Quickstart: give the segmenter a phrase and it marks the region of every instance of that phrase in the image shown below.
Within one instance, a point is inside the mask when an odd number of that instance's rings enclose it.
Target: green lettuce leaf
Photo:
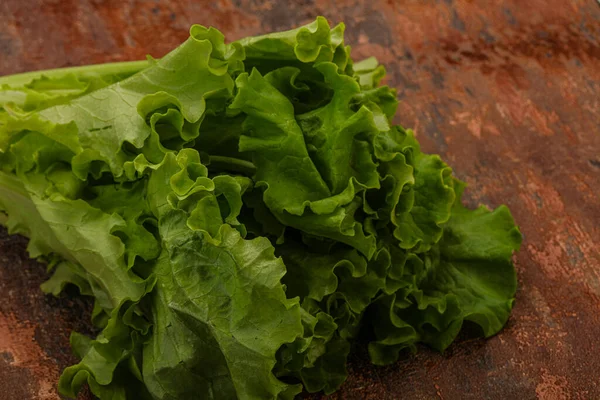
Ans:
[[[223,107],[224,102],[232,95],[233,80],[229,74],[231,68],[239,68],[238,62],[243,56],[243,51],[238,47],[224,44],[224,38],[220,32],[199,26],[192,26],[191,37],[177,49],[149,67],[122,81],[59,105],[43,109],[33,116],[9,116],[4,126],[0,125],[0,144],[7,143],[1,148],[5,150],[13,137],[25,129],[40,132],[60,141],[62,136],[72,137],[69,148],[75,153],[72,163],[74,172],[83,180],[90,171],[96,176],[108,170],[118,179],[123,173],[124,164],[133,160],[148,140],[146,153],[151,155],[168,150],[168,142],[157,149],[162,139],[172,142],[174,131],[182,143],[193,140],[198,134],[195,124],[202,120],[207,107]],[[39,128],[45,121],[48,128]],[[159,116],[153,113],[158,110]],[[55,132],[51,135],[46,131]]]
[[[24,113],[36,111],[52,106],[66,103],[74,99],[122,80],[148,67],[152,61],[137,61],[66,68],[19,74],[6,77],[0,77],[0,116],[3,111],[14,113]]]
[[[341,241],[355,247],[369,256],[375,247],[375,239],[365,234],[360,223],[352,217],[360,206],[360,201],[355,195],[355,187],[361,184],[352,179],[344,190],[338,193],[332,191],[310,156],[302,131],[295,118],[292,104],[255,70],[250,75],[242,74],[236,80],[239,91],[231,107],[242,111],[247,114],[239,144],[240,151],[251,152],[253,164],[258,168],[255,176],[256,186],[264,188],[263,200],[279,221],[286,225],[303,230],[308,233]],[[272,111],[273,103],[277,103],[276,112]]]
[[[325,17],[318,17],[313,23],[288,31],[272,33],[260,36],[243,38],[237,42],[244,48],[246,56],[245,64],[247,72],[256,67],[263,75],[278,68],[292,65],[310,72],[310,65],[325,61],[335,63],[341,70],[353,71],[348,47],[344,45],[344,36],[345,24],[340,24],[331,29]]]
[[[460,197],[465,184],[456,181],[458,196],[454,204],[452,217],[446,226],[441,241],[417,263],[420,271],[412,276],[421,275],[422,279],[407,288],[403,288],[391,294],[384,294],[376,302],[376,318],[373,323],[377,340],[368,346],[374,364],[385,364],[395,361],[401,349],[412,346],[418,341],[424,342],[439,350],[447,348],[457,335],[464,321],[470,321],[480,326],[485,337],[495,335],[506,322],[510,314],[516,290],[516,274],[511,260],[513,252],[520,248],[521,235],[506,207],[502,206],[491,212],[483,206],[475,210],[469,210],[461,204]]]
[[[177,159],[170,154],[152,176],[148,186],[152,188],[172,188],[173,192],[153,190],[148,199],[159,218],[159,231],[165,251],[154,270],[159,280],[153,303],[154,333],[151,342],[144,348],[144,377],[154,398],[165,399],[209,398],[224,399],[235,397],[242,399],[291,398],[300,390],[297,386],[290,386],[278,380],[272,373],[275,363],[275,353],[285,343],[291,342],[302,333],[298,300],[287,299],[280,280],[285,273],[285,267],[281,259],[275,258],[273,246],[264,237],[245,241],[239,232],[224,222],[237,216],[241,205],[242,187],[231,180],[223,191],[225,176],[217,176],[211,180],[206,177],[207,169],[198,168],[194,176],[189,176],[190,168],[194,164],[200,167],[198,154],[191,150],[179,153]],[[222,218],[217,197],[222,194],[226,199],[228,213]],[[190,212],[186,212],[188,200],[193,197],[197,206]],[[183,171],[189,181],[177,179]]]

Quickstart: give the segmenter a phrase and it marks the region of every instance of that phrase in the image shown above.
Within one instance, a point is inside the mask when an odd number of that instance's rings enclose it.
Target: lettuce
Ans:
[[[469,210],[460,203],[464,186],[438,156],[423,153],[412,131],[392,123],[398,105],[394,89],[379,84],[386,71],[373,57],[354,64],[343,39],[344,25],[331,28],[323,17],[304,27],[228,43],[217,29],[193,25],[188,40],[160,60],[83,67],[0,77],[0,220],[10,233],[28,236],[30,256],[45,261],[53,274],[41,289],[57,296],[67,284],[77,286],[81,294],[95,298],[92,321],[100,333],[93,339],[73,332],[70,343],[81,362],[64,370],[59,383],[60,394],[73,398],[85,383],[100,399],[291,399],[302,391],[332,393],[347,377],[346,360],[356,336],[370,338],[369,353],[374,364],[392,364],[402,351],[422,342],[442,351],[451,344],[466,320],[478,325],[486,338],[498,332],[509,318],[516,289],[516,275],[511,259],[522,239],[507,208]]]

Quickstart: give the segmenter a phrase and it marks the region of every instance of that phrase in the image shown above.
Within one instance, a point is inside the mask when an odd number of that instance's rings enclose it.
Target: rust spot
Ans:
[[[0,351],[0,359],[1,359],[9,364],[14,362],[14,358],[11,353],[6,351],[2,351],[1,353]]]
[[[363,20],[356,24],[356,28],[365,35],[366,35],[371,43],[375,43],[387,47],[392,45],[394,41],[387,22],[384,15],[377,11],[374,10],[365,16]]]
[[[58,397],[55,386],[49,382],[58,381],[59,369],[55,362],[49,359],[36,342],[34,338],[35,327],[19,321],[15,316],[0,314],[0,350],[2,357],[0,364],[0,387],[8,388],[10,387],[21,392],[19,396],[14,398],[27,399],[53,400]],[[42,376],[46,379],[36,379]]]
[[[543,368],[542,371],[541,382],[536,387],[536,394],[538,399],[543,400],[567,400],[571,398],[568,389],[568,382],[564,376],[557,376],[549,374],[547,369]]]
[[[452,27],[461,32],[464,32],[466,27],[465,28],[465,24],[459,16],[455,9],[452,9],[452,16],[451,23]]]

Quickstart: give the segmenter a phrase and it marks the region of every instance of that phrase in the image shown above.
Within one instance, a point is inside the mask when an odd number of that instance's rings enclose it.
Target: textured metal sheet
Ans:
[[[253,34],[293,27],[324,14],[333,22],[345,21],[355,57],[377,56],[388,68],[388,84],[398,88],[401,103],[398,121],[416,130],[425,150],[441,154],[459,177],[470,184],[466,200],[473,206],[481,203],[494,207],[504,202],[509,205],[526,238],[516,260],[520,284],[513,316],[502,333],[488,341],[465,336],[442,355],[424,348],[415,356],[407,355],[392,367],[370,367],[360,345],[352,359],[348,381],[333,399],[600,399],[600,113],[600,8],[595,0],[412,1],[374,0],[264,2],[241,0],[202,1],[1,0],[0,5],[0,75],[38,69],[142,58],[148,52],[158,58],[186,38],[190,23],[218,26],[230,40]],[[61,369],[74,361],[67,346],[70,330],[87,331],[90,304],[72,295],[57,299],[43,296],[37,287],[45,278],[44,267],[27,259],[22,238],[8,238],[2,230],[0,244],[0,399],[56,399],[55,384]]]

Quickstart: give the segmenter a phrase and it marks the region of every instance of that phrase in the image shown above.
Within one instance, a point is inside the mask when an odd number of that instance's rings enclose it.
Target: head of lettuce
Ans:
[[[217,29],[194,25],[187,41],[160,60],[72,68],[0,78],[0,211],[8,232],[29,237],[29,256],[45,260],[54,274],[41,289],[57,296],[66,284],[77,285],[82,295],[94,296],[93,322],[100,332],[94,340],[74,332],[70,341],[81,362],[64,370],[59,383],[60,393],[74,398],[84,383],[101,399],[290,399],[303,390],[333,392],[344,382],[350,343],[360,332],[366,332],[370,357],[375,364],[393,363],[401,350],[422,342],[442,351],[454,340],[465,320],[478,324],[486,337],[497,333],[508,319],[514,298],[517,277],[510,258],[522,239],[507,208],[467,210],[460,200],[464,185],[438,156],[422,153],[413,132],[391,123],[398,106],[394,90],[378,84],[386,71],[372,58],[354,64],[343,39],[344,25],[331,28],[323,17],[304,27],[228,43]]]

